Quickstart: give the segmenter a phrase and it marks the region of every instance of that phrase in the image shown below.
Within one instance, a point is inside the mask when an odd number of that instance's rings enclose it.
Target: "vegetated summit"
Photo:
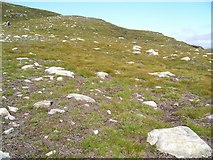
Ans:
[[[211,121],[212,117],[211,108],[211,53],[197,46],[193,46],[156,32],[125,29],[99,19],[77,16],[65,16],[55,13],[2,2],[2,31],[0,39],[2,46],[2,106],[0,110],[2,121],[3,138],[1,155],[17,158],[37,158],[46,157],[61,158],[80,157],[159,158],[177,157],[180,155],[184,157],[209,157],[209,146],[211,146]],[[185,147],[185,142],[181,140],[181,144],[171,144],[175,146],[180,145],[183,150],[169,150],[151,146],[151,133],[152,129],[157,129],[177,127],[178,132],[172,134],[179,134],[175,138],[190,132],[183,127],[177,126],[187,126],[199,136],[205,144],[201,151],[189,150],[190,148],[199,150],[199,144],[195,143],[198,147]],[[162,140],[161,143],[169,143],[161,146],[170,146],[171,142]],[[8,20],[12,22],[9,28],[6,24]],[[187,155],[193,151],[202,155],[193,154]],[[189,143],[185,140],[190,146],[194,139]]]

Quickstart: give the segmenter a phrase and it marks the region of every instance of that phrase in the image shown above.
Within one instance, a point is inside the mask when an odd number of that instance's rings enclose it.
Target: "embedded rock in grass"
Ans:
[[[139,51],[134,51],[131,53],[136,54],[141,54],[141,52]]]
[[[13,112],[17,112],[18,110],[18,108],[16,107],[12,107],[8,106],[9,111]]]
[[[153,101],[144,101],[143,104],[147,105],[153,108],[153,109],[157,109],[157,104]]]
[[[135,45],[135,47],[134,45],[132,49],[135,51],[139,51],[143,48],[141,46]]]
[[[207,115],[206,118],[210,120],[212,120],[213,118],[213,114],[209,114],[211,115]]]
[[[13,132],[14,130],[14,128],[11,128],[6,130],[2,133],[7,135]]]
[[[65,110],[59,109],[52,109],[47,113],[51,115],[57,113],[57,112],[60,113],[65,113]]]
[[[150,49],[145,52],[149,53],[149,55],[158,55],[158,52],[157,52],[152,49]]]
[[[6,118],[4,119],[15,120],[15,117],[10,114],[6,108],[0,108],[0,116],[4,116]]]
[[[12,51],[18,50],[18,48],[13,48]]]
[[[0,159],[12,158],[9,156],[9,153],[0,151]]]
[[[45,71],[49,73],[50,74],[54,74],[63,76],[67,76],[73,78],[74,78],[74,73],[70,71],[68,71],[61,67],[51,67],[45,70]]]
[[[174,77],[175,75],[170,72],[166,71],[167,72],[160,72],[148,73],[151,75],[157,76],[161,78],[170,77]]]
[[[52,150],[54,151],[51,151],[45,154],[47,156],[49,156],[56,153],[56,150]]]
[[[147,143],[148,141],[151,145],[155,144],[158,150],[165,153],[168,153],[178,158],[206,158],[210,156],[211,156],[212,151],[211,147],[207,144],[194,132],[189,128],[185,126],[178,126],[173,128],[155,129],[148,133]]]
[[[96,102],[93,98],[80,94],[74,94],[76,93],[67,95],[67,98],[74,98],[78,101],[84,101],[92,103],[96,103]]]
[[[181,59],[181,60],[185,61],[189,61],[192,60],[188,57],[184,57],[182,58]]]
[[[57,80],[58,81],[62,81],[64,79],[62,77],[58,77]]]
[[[21,61],[22,60],[29,60],[29,58],[25,57],[21,58],[16,58],[16,59]]]
[[[37,108],[46,108],[50,107],[53,103],[52,101],[46,100],[42,100],[44,101],[40,101],[34,104],[33,106]]]
[[[34,65],[26,65],[24,66],[20,69],[25,70],[30,69],[34,67]]]
[[[108,77],[108,73],[104,72],[96,72],[96,74],[99,78],[104,79]]]

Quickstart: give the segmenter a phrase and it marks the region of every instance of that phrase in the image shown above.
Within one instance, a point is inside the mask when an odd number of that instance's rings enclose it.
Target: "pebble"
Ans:
[[[111,111],[109,110],[107,110],[107,112],[110,116],[111,115]]]
[[[52,150],[54,151],[51,151],[47,153],[46,152],[46,156],[49,156],[56,153],[56,150]]]
[[[10,128],[10,129],[4,131],[4,132],[2,133],[7,135],[13,132],[14,130],[14,128]]]
[[[93,130],[93,132],[96,136],[99,132],[98,130]]]

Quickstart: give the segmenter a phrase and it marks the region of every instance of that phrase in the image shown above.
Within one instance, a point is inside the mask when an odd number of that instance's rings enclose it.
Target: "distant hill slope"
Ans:
[[[0,2],[2,5],[2,22],[5,22],[9,20],[12,21],[16,21],[32,19],[44,17],[55,16],[59,15],[60,14],[48,11],[37,9],[27,7],[13,4],[8,3],[4,2]]]

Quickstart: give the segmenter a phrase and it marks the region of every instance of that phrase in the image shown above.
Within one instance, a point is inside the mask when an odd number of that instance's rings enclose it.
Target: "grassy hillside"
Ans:
[[[2,64],[3,82],[2,91],[3,96],[2,107],[14,106],[20,109],[15,113],[10,112],[16,118],[15,123],[20,125],[13,128],[14,132],[8,135],[3,135],[3,150],[9,152],[13,158],[45,157],[49,151],[56,150],[56,153],[50,156],[59,158],[64,157],[117,157],[121,158],[128,157],[141,158],[160,157],[167,158],[171,156],[160,153],[146,142],[147,135],[152,129],[184,125],[188,126],[193,130],[210,145],[211,141],[211,121],[205,117],[211,113],[211,55],[201,48],[194,47],[157,32],[130,30],[119,27],[99,19],[76,16],[69,16],[35,17],[34,9],[26,8],[31,14],[26,20],[15,21],[10,28],[3,26],[3,33],[1,37],[3,43]],[[57,81],[57,74],[51,79],[45,69],[52,66],[62,67],[75,73],[75,78],[62,76],[64,81]],[[67,111],[64,113],[57,113],[53,115],[48,115],[49,109],[36,109],[33,104],[42,100],[53,100],[53,105],[49,108],[59,108]],[[69,93],[77,93],[86,95],[95,99],[97,104],[81,102],[65,98]],[[148,73],[168,71],[176,76],[162,79]],[[157,110],[142,104],[141,99],[148,101],[155,101],[158,106]],[[107,72],[110,76],[105,80],[99,79],[95,73],[100,71]],[[3,130],[10,128],[15,124],[3,118]],[[141,54],[133,54],[132,48],[136,45],[142,46]],[[24,65],[30,65],[37,62],[40,66],[25,70],[21,69]],[[150,49],[158,51],[159,55],[155,56],[148,55],[146,51]],[[186,56],[190,57],[191,61],[184,61],[180,59]],[[30,58],[25,60],[16,60],[21,57]],[[98,135],[93,134],[94,129],[99,131]],[[31,80],[30,84],[23,80]],[[110,110],[112,114],[108,114],[106,110]],[[40,81],[33,80],[42,77]],[[117,121],[111,122],[109,118]],[[23,9],[18,7],[17,10]]]
[[[2,14],[2,22],[7,22],[8,20],[12,22],[15,21],[27,20],[32,19],[45,17],[54,16],[60,15],[58,14],[53,12],[42,10],[31,8],[23,6],[12,4],[4,2],[0,2],[0,4],[2,7],[1,16]]]

